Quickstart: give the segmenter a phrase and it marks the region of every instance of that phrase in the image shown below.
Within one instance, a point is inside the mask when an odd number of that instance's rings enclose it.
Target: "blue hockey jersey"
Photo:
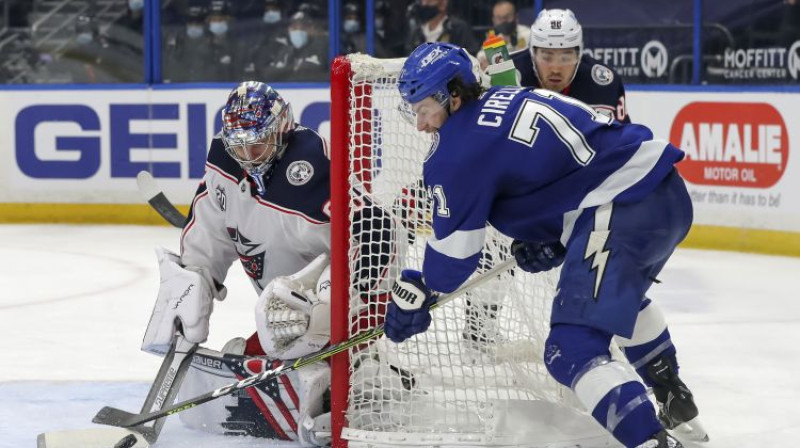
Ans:
[[[545,90],[514,87],[493,87],[478,100],[465,104],[447,120],[438,133],[424,163],[423,172],[425,186],[433,202],[433,235],[428,241],[423,268],[427,285],[435,291],[452,292],[470,276],[479,263],[487,221],[504,234],[525,241],[561,241],[566,247],[576,220],[582,211],[614,201],[618,203],[635,202],[648,195],[684,156],[683,152],[665,141],[653,140],[652,132],[644,126],[620,123],[577,100]]]

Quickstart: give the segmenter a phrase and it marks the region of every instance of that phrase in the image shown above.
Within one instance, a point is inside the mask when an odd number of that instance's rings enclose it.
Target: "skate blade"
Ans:
[[[704,443],[709,441],[709,436],[700,421],[698,416],[687,422],[682,423],[674,428],[672,431],[674,436],[694,442],[699,442]]]

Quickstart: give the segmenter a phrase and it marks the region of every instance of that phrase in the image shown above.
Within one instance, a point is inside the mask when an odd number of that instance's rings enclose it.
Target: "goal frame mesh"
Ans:
[[[356,176],[359,187],[369,191],[372,183],[370,130],[373,110],[370,100],[372,88],[353,67],[360,66],[365,62],[377,64],[396,74],[402,65],[403,59],[380,60],[364,55],[338,56],[332,63],[331,72],[331,344],[349,339],[353,321],[350,308],[351,295],[350,248],[352,211],[350,202],[351,180]],[[537,433],[559,426],[566,427],[553,432],[551,439],[532,441],[523,446],[571,447],[580,446],[613,446],[606,433],[585,414],[577,409],[577,404],[566,399],[560,404],[539,399],[533,406],[540,428],[529,421],[533,419],[530,406],[508,418],[522,425],[530,423]],[[505,443],[502,437],[482,437],[471,434],[425,434],[410,441],[407,434],[389,432],[374,434],[366,432],[358,446],[522,446],[518,443]],[[335,448],[347,447],[348,443],[343,436],[343,428],[347,427],[347,415],[350,393],[350,352],[342,352],[331,359],[331,415],[333,444]],[[356,155],[351,155],[351,142],[358,138],[358,144],[354,144]],[[353,165],[357,165],[358,175],[353,174]],[[354,76],[358,80],[354,85]]]

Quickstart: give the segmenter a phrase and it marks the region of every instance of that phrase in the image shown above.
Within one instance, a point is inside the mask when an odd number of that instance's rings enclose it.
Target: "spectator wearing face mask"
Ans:
[[[361,14],[359,5],[355,3],[347,3],[343,5],[342,22],[342,27],[340,51],[344,54],[359,52],[366,53],[366,40],[365,35],[362,29]]]
[[[227,2],[223,0],[190,0],[186,9],[186,21],[184,31],[175,35],[174,42],[168,41],[164,53],[164,66],[163,75],[166,82],[232,81],[236,79],[236,51],[238,47],[236,40],[230,37],[229,28],[230,17]]]
[[[209,4],[209,12],[206,21],[207,26],[202,51],[206,54],[199,60],[202,64],[200,81],[234,81],[241,77],[242,69],[240,60],[243,48],[233,29],[234,23],[230,14],[230,6],[227,0],[211,0]],[[198,74],[194,74],[195,80]]]
[[[266,51],[261,52],[262,57],[256,67],[262,74],[259,78],[274,81],[325,81],[328,77],[328,36],[314,27],[312,19],[306,12],[298,10],[290,19],[286,35],[275,39],[272,46],[268,46]]]
[[[144,34],[143,30],[144,16],[144,6],[145,0],[128,0],[126,12],[110,24],[104,33],[109,46],[113,48],[117,55],[120,62],[131,72],[130,77],[135,81],[144,82],[144,61],[143,57],[144,49]]]
[[[287,33],[287,22],[284,18],[284,12],[280,2],[276,0],[260,0],[263,8],[259,11],[257,16],[245,21],[241,28],[241,35],[255,37],[256,45],[244,46],[241,61],[243,73],[243,79],[256,79],[260,77],[259,65],[264,64],[271,58],[271,53],[275,51],[276,40],[280,40],[282,45],[288,44]]]
[[[471,54],[476,54],[480,49],[480,43],[473,32],[469,24],[459,18],[448,15],[448,0],[418,0],[411,7],[412,18],[415,22],[409,40],[406,45],[407,54],[424,42],[443,42],[456,44],[464,48]]]
[[[113,54],[105,38],[99,33],[93,17],[82,15],[77,17],[74,26],[75,34],[73,40],[68,44],[64,53],[53,62],[51,69],[55,72],[62,72],[67,74],[68,82],[81,83],[103,83],[130,82],[125,76],[125,72],[118,65],[114,64]]]
[[[509,53],[528,48],[528,41],[530,34],[530,28],[519,23],[516,9],[513,3],[507,0],[500,0],[494,4],[492,17],[493,31],[495,35],[502,37],[505,41]],[[480,50],[477,55],[479,61],[483,70],[488,64],[484,51]]]

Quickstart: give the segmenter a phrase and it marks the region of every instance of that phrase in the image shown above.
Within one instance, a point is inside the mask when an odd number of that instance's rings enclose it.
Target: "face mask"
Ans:
[[[144,0],[129,0],[128,3],[129,9],[133,11],[138,11],[144,8]]]
[[[228,30],[228,26],[227,22],[222,21],[220,22],[211,22],[209,25],[209,29],[212,33],[216,35],[220,35],[225,34]]]
[[[302,47],[306,44],[308,39],[308,35],[307,31],[303,30],[289,30],[289,36],[290,40],[293,46],[298,49]]]
[[[198,25],[189,25],[186,29],[186,33],[188,37],[192,39],[196,39],[204,35],[204,29],[202,26]]]
[[[76,42],[81,45],[85,45],[93,41],[93,36],[91,32],[85,32],[78,34],[76,37]]]
[[[281,18],[281,12],[276,10],[268,10],[270,11],[265,11],[263,18],[264,23],[271,24],[273,24],[279,22]]]
[[[382,18],[376,18],[375,21],[375,28],[378,30],[383,30],[384,26],[384,19]]]
[[[418,7],[417,16],[421,23],[427,22],[439,14],[439,7],[432,5],[422,5]]]
[[[358,32],[360,28],[360,23],[356,20],[345,20],[344,24],[343,25],[344,31],[348,33],[354,33]]]

